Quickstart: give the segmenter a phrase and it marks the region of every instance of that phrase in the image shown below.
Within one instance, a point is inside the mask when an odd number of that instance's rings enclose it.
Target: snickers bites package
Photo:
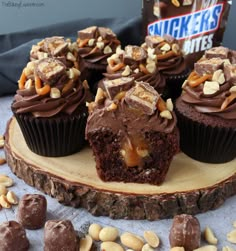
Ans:
[[[223,0],[156,0],[143,0],[143,6],[142,10],[143,24],[144,37],[147,35],[158,35],[162,36],[165,34],[171,35],[180,41],[183,51],[189,64],[191,65],[201,57],[204,51],[213,47],[221,45],[230,7],[233,1]]]

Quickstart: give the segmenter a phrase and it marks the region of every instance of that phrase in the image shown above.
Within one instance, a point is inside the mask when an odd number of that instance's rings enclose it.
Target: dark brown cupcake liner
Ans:
[[[178,125],[180,132],[180,148],[185,154],[194,159],[202,162],[211,163],[224,163],[233,160],[236,156],[236,132],[235,128],[227,128],[207,125],[196,121],[194,121],[187,117],[182,115],[177,109],[176,112],[178,120]]]
[[[84,72],[85,70],[84,77],[88,82],[88,84],[90,87],[91,92],[95,95],[96,95],[97,89],[97,85],[98,81],[99,81],[104,77],[103,74],[105,71],[106,73],[106,65],[101,65],[93,63],[88,62],[84,62]]]
[[[189,70],[185,70],[184,72],[180,74],[172,75],[169,76],[165,75],[166,83],[163,93],[163,95],[162,95],[165,100],[169,98],[170,98],[173,100],[177,99],[181,94],[182,92],[182,86],[184,82],[187,78],[190,72]]]
[[[20,127],[25,140],[27,145],[31,151],[39,155],[50,157],[57,157],[70,155],[79,151],[85,144],[85,130],[87,118],[87,112],[82,112],[81,114],[72,116],[61,116],[49,118],[36,118],[31,115],[27,114],[14,114]]]

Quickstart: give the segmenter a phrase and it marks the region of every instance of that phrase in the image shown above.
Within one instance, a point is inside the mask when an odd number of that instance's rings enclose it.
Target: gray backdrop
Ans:
[[[65,21],[71,21],[76,19],[89,17],[93,18],[120,17],[132,17],[141,16],[142,0],[9,0],[0,0],[0,34],[4,34],[33,28]],[[236,50],[236,37],[235,26],[236,3],[235,1],[231,8],[228,24],[224,38],[224,45],[225,45]]]

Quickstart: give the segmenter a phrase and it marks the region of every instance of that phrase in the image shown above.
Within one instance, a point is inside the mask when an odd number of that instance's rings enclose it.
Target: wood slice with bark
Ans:
[[[173,160],[164,183],[159,186],[144,184],[109,182],[103,182],[97,175],[95,164],[91,149],[87,147],[80,152],[69,156],[53,158],[40,156],[30,151],[25,142],[22,134],[15,118],[13,118],[9,121],[5,135],[5,153],[8,165],[16,176],[22,179],[28,184],[57,199],[59,202],[69,206],[85,208],[92,214],[98,216],[106,216],[116,219],[143,219],[154,220],[166,218],[170,218],[177,214],[184,213],[193,214],[193,215],[215,209],[223,204],[226,199],[231,196],[236,194],[236,160],[222,164],[208,164],[199,162],[192,159],[182,153],[177,154]]]

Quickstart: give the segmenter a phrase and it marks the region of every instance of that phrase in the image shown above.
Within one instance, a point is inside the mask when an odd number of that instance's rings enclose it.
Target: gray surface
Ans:
[[[48,204],[48,209],[47,213],[48,219],[70,219],[74,225],[75,229],[79,230],[83,229],[88,222],[95,222],[100,224],[103,226],[116,226],[119,230],[120,233],[127,231],[137,234],[141,236],[145,230],[150,230],[155,231],[160,238],[161,242],[161,247],[155,250],[164,251],[168,251],[170,248],[168,238],[170,228],[172,221],[171,219],[155,221],[137,220],[112,220],[106,217],[95,217],[90,214],[84,209],[76,209],[64,206],[60,204],[54,199],[48,196],[46,196]],[[222,250],[222,246],[230,246],[236,250],[236,245],[229,243],[226,238],[227,233],[233,229],[232,223],[236,220],[236,197],[234,196],[226,201],[219,209],[202,214],[197,215],[198,220],[199,219],[202,231],[204,230],[206,226],[210,226],[215,233],[218,239],[218,250]],[[14,191],[19,198],[26,193],[41,193],[35,189],[29,186],[12,174],[9,167],[6,164],[0,167],[0,173],[5,174],[13,178],[15,185],[10,190]],[[0,98],[0,134],[2,135],[5,131],[6,123],[12,115],[10,108],[10,104],[13,98],[12,96]],[[43,229],[39,230],[27,230],[27,235],[30,241],[31,245],[30,251],[41,251],[43,246]],[[0,212],[0,223],[9,220],[15,220],[15,216],[17,211],[17,205],[10,209],[2,209]],[[3,150],[0,150],[0,156],[4,156]],[[206,244],[204,241],[202,245]]]

